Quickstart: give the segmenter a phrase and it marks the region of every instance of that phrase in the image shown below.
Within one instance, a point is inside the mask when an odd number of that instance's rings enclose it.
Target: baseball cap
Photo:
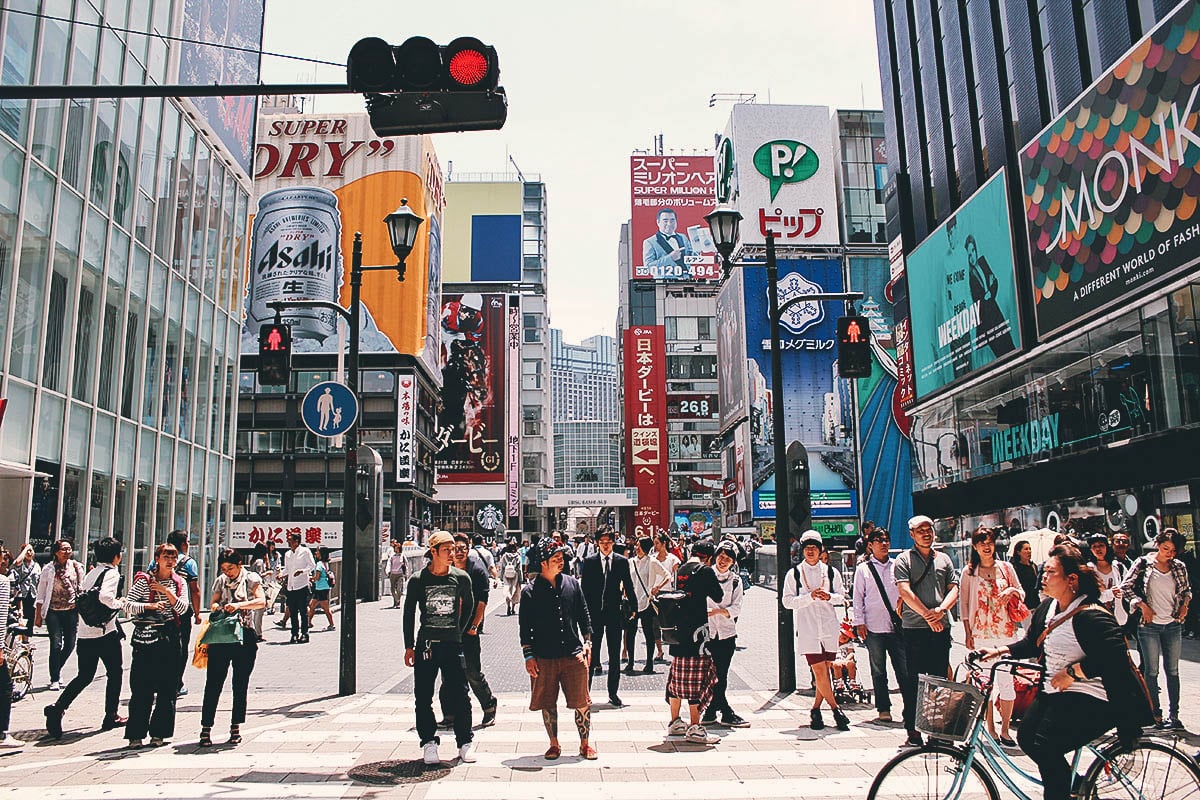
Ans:
[[[802,547],[803,547],[809,544],[814,544],[823,547],[823,540],[820,533],[814,530],[808,530],[801,535],[798,541]]]
[[[716,554],[724,553],[737,561],[739,554],[737,543],[730,541],[722,541],[716,548]]]
[[[715,548],[712,542],[708,540],[696,542],[692,548],[692,553],[695,555],[702,555],[712,558],[715,554]]]
[[[433,549],[441,545],[454,543],[454,537],[449,533],[439,529],[431,534],[427,542],[430,549]]]

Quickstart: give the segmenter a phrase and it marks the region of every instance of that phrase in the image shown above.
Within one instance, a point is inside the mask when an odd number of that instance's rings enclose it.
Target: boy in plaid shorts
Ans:
[[[671,720],[668,726],[668,735],[683,735],[688,742],[709,743],[707,731],[701,723],[701,715],[711,701],[717,677],[713,661],[706,648],[708,629],[707,598],[719,603],[725,594],[716,575],[710,564],[716,549],[710,541],[701,541],[693,545],[691,558],[679,568],[676,578],[677,589],[687,593],[682,618],[695,621],[697,626],[687,643],[670,645],[671,662],[666,688],[666,698],[670,706]],[[685,700],[688,704],[690,721],[686,723],[680,718],[681,706]]]

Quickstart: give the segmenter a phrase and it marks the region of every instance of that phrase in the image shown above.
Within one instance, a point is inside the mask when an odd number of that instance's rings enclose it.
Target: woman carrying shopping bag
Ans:
[[[231,666],[233,671],[233,701],[229,743],[235,745],[241,743],[240,725],[245,721],[249,679],[256,660],[258,639],[252,627],[250,615],[253,610],[265,607],[261,576],[243,567],[243,558],[237,550],[223,549],[218,558],[219,575],[213,585],[209,626],[200,643],[208,645],[208,664],[202,711],[199,745],[206,748],[212,745],[211,732],[219,699]]]

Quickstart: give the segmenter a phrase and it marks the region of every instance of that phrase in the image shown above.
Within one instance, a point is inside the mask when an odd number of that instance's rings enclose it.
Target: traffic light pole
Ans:
[[[358,439],[357,422],[344,433],[345,447],[341,597],[341,620],[339,659],[339,696],[356,694],[356,603],[358,596],[358,537],[357,462]],[[349,310],[329,301],[273,301],[266,304],[276,312],[289,308],[323,308],[335,311],[347,321],[349,328],[349,353],[347,361],[347,388],[358,401],[359,365],[360,298],[363,271],[397,270],[397,265],[366,266],[362,265],[362,235],[357,231],[354,236],[350,277],[351,293]]]
[[[798,303],[833,301],[851,301],[863,298],[862,292],[807,294],[791,298],[780,305],[778,294],[778,272],[775,248],[776,232],[768,231],[766,238],[766,270],[771,338],[772,426],[775,486],[775,537],[777,566],[778,676],[779,692],[790,693],[796,690],[796,664],[793,644],[794,628],[792,612],[782,602],[784,582],[791,567],[790,548],[792,539],[791,522],[791,504],[793,500],[806,506],[805,520],[811,518],[810,492],[801,498],[791,498],[788,491],[787,450],[785,427],[780,329],[783,313]]]

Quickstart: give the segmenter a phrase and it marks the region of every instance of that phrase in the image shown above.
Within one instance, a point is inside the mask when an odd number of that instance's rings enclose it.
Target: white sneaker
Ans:
[[[60,691],[62,687],[60,681],[52,681],[49,686],[50,691]]]
[[[667,728],[668,735],[674,736],[678,736],[686,734],[689,725],[680,718],[674,718],[669,724]]]
[[[0,739],[0,748],[7,749],[21,749],[25,743],[16,739],[9,735],[7,735],[2,739]]]
[[[435,742],[428,742],[423,749],[423,758],[425,764],[440,764],[440,758],[438,750],[438,744]]]
[[[698,723],[687,727],[685,735],[685,741],[695,743],[707,744],[709,740],[706,728]]]
[[[469,742],[459,747],[459,758],[462,763],[474,763],[477,759],[475,752],[475,746],[473,742]]]

